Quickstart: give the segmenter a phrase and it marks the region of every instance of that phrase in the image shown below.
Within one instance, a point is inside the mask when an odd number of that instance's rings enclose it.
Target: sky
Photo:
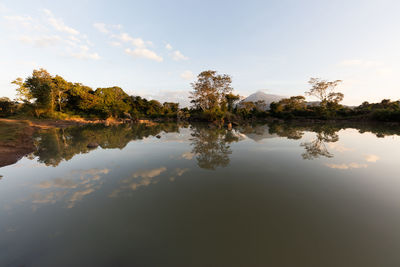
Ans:
[[[10,83],[16,78],[29,76],[33,69],[43,68],[72,82],[80,82],[95,89],[99,87],[119,86],[130,94],[163,101],[176,101],[186,105],[190,84],[201,71],[212,69],[232,76],[235,93],[245,96],[258,91],[286,96],[301,95],[310,88],[308,81],[311,76],[329,80],[344,80],[338,89],[345,94],[344,105],[358,105],[364,101],[377,102],[385,98],[400,100],[400,1],[384,0],[330,0],[228,1],[176,1],[117,1],[82,0],[56,1],[38,0],[32,1],[0,0],[0,95],[15,98],[15,86]]]

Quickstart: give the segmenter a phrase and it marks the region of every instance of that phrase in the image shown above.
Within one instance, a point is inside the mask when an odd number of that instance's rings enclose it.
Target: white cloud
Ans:
[[[81,40],[73,35],[71,35],[68,37],[71,41],[79,43],[80,41],[81,43]]]
[[[119,42],[113,41],[109,43],[111,44],[111,45],[115,47],[120,47],[122,44]]]
[[[137,48],[133,50],[129,48],[127,48],[126,50],[125,48],[125,53],[126,53],[135,57],[147,58],[148,59],[154,60],[158,62],[162,62],[163,60],[163,58],[155,53],[155,52],[150,50],[146,48]]]
[[[107,34],[109,33],[109,31],[106,27],[106,24],[102,23],[94,23],[93,25],[98,31],[102,33]]]
[[[182,72],[180,76],[185,80],[193,80],[195,76],[194,75],[191,71],[187,70],[183,72],[183,74]]]
[[[27,44],[31,44],[40,47],[44,47],[53,46],[59,44],[62,40],[62,38],[60,36],[56,35],[47,36],[33,37],[35,38],[26,35],[22,35],[17,39],[23,43]]]
[[[5,16],[4,18],[15,26],[17,26],[16,31],[18,31],[22,34],[17,35],[16,39],[25,44],[43,48],[46,47],[56,47],[57,51],[72,57],[80,59],[99,59],[100,57],[98,54],[90,50],[88,46],[93,46],[87,36],[72,28],[67,26],[61,19],[57,19],[49,9],[43,9],[45,16],[45,20],[37,19],[27,15],[13,15]]]
[[[376,155],[372,154],[369,154],[365,156],[365,160],[368,162],[376,163],[380,158]]]
[[[81,47],[80,45],[80,50],[79,52],[71,53],[71,56],[78,59],[92,59],[96,60],[100,59],[100,56],[96,53],[91,53],[89,47],[82,45]]]
[[[143,39],[139,38],[135,38],[131,37],[128,33],[121,33],[121,34],[113,36],[114,37],[120,40],[120,41],[129,43],[138,48],[145,48],[145,42]]]
[[[177,61],[184,60],[188,60],[189,58],[183,55],[180,51],[177,50],[173,52],[172,55],[173,60]]]
[[[167,43],[165,47],[167,48],[165,49],[171,50],[174,48],[168,43]]]
[[[4,16],[4,20],[5,19],[10,22],[14,23],[18,23],[24,26],[25,27],[30,27],[32,24],[33,18],[29,16],[24,16],[17,15],[13,16]]]
[[[55,18],[53,14],[50,10],[46,9],[43,9],[43,11],[47,16],[48,22],[58,31],[70,34],[77,35],[79,34],[79,31],[68,26],[63,23],[62,19]]]

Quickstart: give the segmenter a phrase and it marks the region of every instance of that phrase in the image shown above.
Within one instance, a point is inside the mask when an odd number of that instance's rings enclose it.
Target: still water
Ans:
[[[231,131],[200,125],[161,124],[156,126],[128,125],[107,127],[93,126],[43,131],[35,137],[36,151],[13,165],[0,168],[0,250],[0,266],[285,266],[400,267],[400,128],[368,125],[303,125],[275,124],[240,127]],[[86,146],[93,141],[100,147],[91,150]]]

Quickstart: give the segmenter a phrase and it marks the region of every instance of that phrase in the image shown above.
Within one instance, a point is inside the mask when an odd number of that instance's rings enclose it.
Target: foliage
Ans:
[[[329,103],[335,103],[337,104],[343,100],[344,96],[343,94],[338,92],[334,92],[335,88],[343,81],[339,80],[331,81],[323,80],[319,78],[312,78],[309,80],[309,84],[313,86],[312,87],[307,93],[306,91],[306,95],[317,97],[321,102],[320,104],[322,107],[326,107]]]
[[[10,98],[4,97],[0,97],[0,117],[6,117],[14,114],[16,110],[16,104],[9,99]]]
[[[11,83],[18,85],[17,92],[17,101],[24,102],[18,108],[9,101],[2,101],[0,104],[0,116],[11,116],[11,106],[17,108],[19,113],[28,116],[33,115],[37,117],[46,117],[56,119],[66,119],[77,115],[89,118],[107,118],[109,117],[129,119],[137,119],[147,117],[161,117],[176,118],[178,115],[179,107],[179,103],[165,102],[163,105],[159,102],[155,100],[147,100],[138,96],[130,96],[119,87],[98,88],[94,91],[92,88],[82,84],[69,82],[62,77],[58,75],[53,76],[44,69],[33,70],[32,75],[23,80],[22,78],[18,78]]]
[[[107,88],[99,88],[96,90],[94,95],[97,97],[96,105],[96,109],[102,114],[106,117],[113,117],[117,118],[122,117],[123,113],[129,111],[129,106],[127,102],[129,96],[119,87],[111,87]]]
[[[306,101],[304,96],[293,96],[273,103],[268,107],[264,101],[248,102],[239,102],[240,96],[232,93],[232,77],[226,74],[219,74],[213,70],[202,71],[197,77],[197,81],[191,84],[193,89],[190,95],[192,105],[190,109],[186,107],[180,108],[178,103],[168,102],[161,103],[156,100],[148,100],[139,96],[130,96],[121,88],[117,86],[93,89],[83,84],[70,82],[58,75],[53,76],[44,69],[33,70],[32,75],[24,79],[18,78],[11,82],[16,86],[17,97],[15,101],[4,98],[0,98],[0,117],[7,117],[11,116],[28,117],[32,116],[59,119],[67,119],[73,117],[82,117],[92,119],[104,119],[108,118],[137,120],[147,118],[157,119],[162,118],[166,119],[193,120],[216,122],[220,124],[226,122],[239,122],[249,120],[263,119],[269,116],[285,119],[349,119],[387,121],[400,121],[400,102],[385,99],[378,103],[363,102],[359,107],[347,107],[340,104],[344,97],[342,93],[336,91],[337,86],[341,83],[341,80],[329,81],[318,78],[311,78],[308,83],[312,86],[306,95],[317,97],[320,101],[316,103]]]
[[[195,108],[210,112],[217,111],[220,109],[225,109],[227,98],[226,100],[226,95],[230,94],[233,89],[231,85],[232,80],[230,76],[225,74],[221,75],[217,74],[217,72],[212,70],[207,70],[209,71],[204,71],[199,74],[196,82],[192,83],[193,90],[190,97]]]

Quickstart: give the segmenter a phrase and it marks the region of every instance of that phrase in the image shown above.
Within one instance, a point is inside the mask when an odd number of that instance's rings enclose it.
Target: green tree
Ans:
[[[108,88],[100,88],[96,89],[95,94],[98,98],[97,109],[108,117],[120,117],[129,110],[129,106],[127,103],[129,96],[119,87],[110,87]]]
[[[230,93],[231,93],[233,89],[231,85],[232,80],[230,76],[225,74],[221,75],[217,74],[217,72],[212,70],[208,70],[200,73],[197,78],[197,81],[191,84],[193,89],[190,96],[195,107],[204,111],[211,111],[221,109],[221,106],[226,100],[225,96]]]
[[[50,114],[54,111],[55,95],[53,90],[54,86],[53,84],[52,77],[45,69],[33,70],[32,76],[28,77],[25,82],[25,86],[28,88],[30,93],[35,100],[35,103],[38,108],[43,109]]]
[[[68,96],[67,92],[71,89],[72,85],[65,80],[61,76],[57,75],[53,78],[53,86],[52,91],[54,95],[55,100],[58,107],[58,111],[62,112],[62,108],[68,100]]]
[[[270,108],[271,112],[275,114],[283,112],[295,112],[297,111],[306,109],[307,106],[305,101],[305,97],[303,96],[291,96],[293,97],[281,99],[280,101],[271,103]]]
[[[70,91],[67,91],[67,98],[68,100],[66,104],[67,108],[72,111],[78,111],[86,113],[94,112],[96,107],[98,106],[99,98],[95,94],[93,89],[80,83],[75,83],[71,85]]]

